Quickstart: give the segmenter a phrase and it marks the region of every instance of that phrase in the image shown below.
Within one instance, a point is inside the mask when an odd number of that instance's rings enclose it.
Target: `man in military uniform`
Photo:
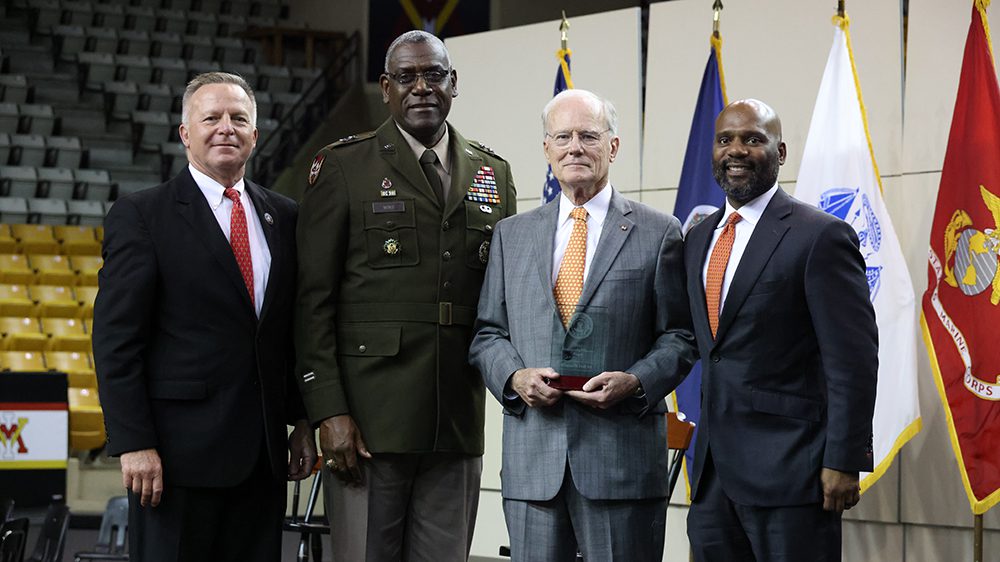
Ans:
[[[468,363],[467,354],[495,222],[515,212],[515,192],[509,164],[480,143],[468,141],[446,122],[452,99],[457,96],[457,76],[443,42],[428,33],[413,30],[397,38],[388,49],[381,88],[392,117],[375,132],[345,138],[322,149],[313,162],[298,219],[299,282],[296,325],[301,390],[311,421],[319,424],[321,448],[327,463],[327,504],[331,514],[331,538],[335,560],[465,560],[469,553],[477,509],[484,442],[484,392],[482,379]]]

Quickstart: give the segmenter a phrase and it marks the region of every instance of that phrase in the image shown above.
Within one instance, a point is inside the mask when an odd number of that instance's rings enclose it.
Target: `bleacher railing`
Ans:
[[[299,101],[282,115],[277,128],[269,132],[263,142],[259,144],[249,164],[249,176],[254,182],[266,186],[271,186],[283,170],[291,163],[302,146],[306,143],[318,124],[324,119],[360,76],[360,34],[355,30],[337,51],[331,61],[308,87],[304,89]]]

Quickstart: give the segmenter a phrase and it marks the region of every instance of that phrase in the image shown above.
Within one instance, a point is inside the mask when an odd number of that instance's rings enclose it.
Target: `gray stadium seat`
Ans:
[[[266,117],[272,117],[276,119],[280,119],[289,112],[292,108],[299,100],[301,96],[299,94],[291,93],[273,93],[272,95],[273,107],[272,114]]]
[[[0,133],[0,165],[7,165],[10,157],[11,149],[11,144],[10,135],[7,133]]]
[[[86,42],[86,34],[83,26],[56,25],[51,28],[54,47],[56,55],[59,59],[69,61],[76,60],[76,54],[85,50]]]
[[[118,119],[127,119],[132,111],[137,109],[139,100],[139,92],[137,84],[133,82],[127,81],[125,82],[108,82],[103,85],[105,111],[113,118]]]
[[[225,63],[225,71],[240,75],[242,77],[253,87],[255,86],[258,80],[258,74],[255,65],[251,64],[247,64]]]
[[[155,111],[170,112],[173,104],[173,95],[171,87],[166,84],[143,84],[138,87],[139,97],[138,109],[148,111]]]
[[[0,195],[7,197],[34,197],[37,192],[37,172],[34,167],[26,166],[0,166]]]
[[[85,199],[97,201],[107,201],[110,197],[112,184],[108,172],[103,170],[79,169],[74,171],[74,177],[76,181],[78,189],[78,194],[82,195]]]
[[[93,6],[94,10],[93,26],[117,29],[123,29],[125,24],[125,13],[122,5],[116,4],[102,4],[98,3]]]
[[[27,223],[28,215],[26,199],[19,197],[0,197],[0,222],[10,224],[23,224]]]
[[[262,65],[258,67],[258,83],[259,89],[265,90],[273,94],[279,92],[288,92],[291,90],[292,78],[290,71],[287,67],[279,66]]]
[[[41,167],[45,165],[46,157],[45,141],[43,136],[39,135],[24,135],[18,134],[10,136],[11,152],[10,161],[12,165],[19,166],[26,166]]]
[[[64,168],[78,168],[81,162],[82,150],[80,139],[76,137],[69,137],[51,136],[46,139],[46,146],[48,150],[47,162],[55,167]]]
[[[255,91],[255,99],[257,107],[257,114],[258,118],[268,118],[272,117],[273,103],[271,93],[264,91]]]
[[[145,111],[133,111],[131,117],[133,133],[133,141],[136,147],[141,150],[158,150],[161,143],[166,142],[170,135],[171,123],[169,115],[165,112]]]
[[[151,57],[150,59],[153,69],[153,83],[166,84],[185,84],[187,81],[187,65],[183,59],[177,58]]]
[[[221,61],[227,66],[230,63],[244,63],[254,51],[248,48],[242,39],[229,37],[215,37],[214,43]]]
[[[104,212],[104,206],[102,202],[98,201],[76,200],[70,200],[66,202],[67,204],[67,219],[70,224],[76,224],[88,226],[99,226],[103,224]]]
[[[73,199],[75,190],[75,179],[72,170],[67,168],[38,168],[37,173],[38,177],[39,195],[45,197],[66,200]]]
[[[215,53],[215,48],[211,36],[205,35],[188,35],[184,37],[184,53],[183,58],[189,61],[195,60],[200,61],[209,61],[216,60]]]
[[[91,3],[86,1],[62,0],[61,4],[62,10],[62,21],[64,24],[73,25],[88,26],[92,25],[93,19],[93,7]]]
[[[150,36],[151,43],[150,56],[154,57],[171,58],[180,58],[183,53],[183,43],[180,34],[163,32],[152,32]]]
[[[27,202],[29,217],[29,221],[33,223],[55,225],[67,224],[67,210],[66,201],[62,199],[27,198]]]
[[[117,74],[116,75],[119,80],[124,80],[140,84],[148,83],[153,79],[154,72],[150,58],[145,56],[119,55],[116,59]]]
[[[208,13],[219,14],[222,10],[222,0],[192,0],[191,9],[203,13]]]
[[[221,70],[221,66],[218,62],[212,61],[204,61],[192,60],[187,63],[188,74],[186,82],[198,74],[209,72],[216,72]]]
[[[186,33],[188,25],[188,14],[183,10],[176,10],[162,9],[157,11],[158,18],[157,29],[167,32],[181,34]]]
[[[55,116],[51,105],[33,104],[21,104],[18,106],[20,117],[20,131],[28,134],[51,135],[55,127]]]
[[[180,142],[167,142],[161,144],[160,152],[161,156],[161,162],[163,173],[168,177],[172,177],[176,175],[188,164],[185,147]]]
[[[16,134],[18,132],[20,120],[20,115],[17,104],[13,103],[0,103],[0,133]]]
[[[82,52],[77,54],[77,62],[79,66],[83,84],[85,88],[92,90],[99,90],[104,83],[110,82],[116,80],[116,68],[115,55],[110,53],[90,53]]]
[[[320,75],[322,71],[319,69],[312,69],[301,67],[294,67],[290,69],[293,78],[293,82],[291,91],[298,93],[304,92]]]
[[[90,27],[85,29],[86,43],[84,50],[91,52],[117,53],[119,41],[117,30],[113,28],[97,27]]]
[[[148,56],[150,53],[151,41],[149,32],[142,30],[131,30],[123,29],[119,31],[120,47],[119,53],[134,56]]]
[[[254,2],[251,8],[251,15],[260,17],[277,18],[281,15],[281,5],[280,1],[274,0],[263,0],[258,2]]]
[[[35,30],[43,34],[47,34],[51,33],[51,27],[61,24],[62,10],[58,0],[29,0],[29,7],[34,19]]]
[[[214,36],[219,33],[219,25],[217,17],[215,13],[197,12],[192,12],[188,14],[188,22],[187,33],[191,35]]]
[[[242,16],[237,16],[220,13],[217,18],[219,25],[218,36],[233,36],[238,35],[247,29],[248,25],[246,17]]]
[[[135,30],[151,30],[156,29],[156,16],[154,8],[149,6],[129,6],[124,8],[125,12],[125,28]]]
[[[251,16],[250,2],[245,0],[228,0],[223,4],[223,9],[227,14],[241,16]]]
[[[29,89],[27,79],[24,75],[8,75],[0,74],[0,102],[15,103],[27,103],[29,95]]]

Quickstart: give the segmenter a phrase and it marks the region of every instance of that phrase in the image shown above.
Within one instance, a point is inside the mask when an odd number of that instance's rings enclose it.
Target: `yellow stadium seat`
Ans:
[[[93,318],[94,304],[98,290],[98,287],[94,286],[80,286],[75,288],[75,293],[80,304],[80,318],[87,319]],[[90,333],[89,327],[86,332]]]
[[[78,225],[59,225],[53,227],[55,238],[61,243],[64,255],[101,255],[101,243],[97,240],[94,227]]]
[[[95,235],[96,237],[99,242],[103,243],[104,239],[104,227],[102,226],[97,226],[95,229]]]
[[[39,352],[4,351],[0,353],[0,370],[7,371],[42,372],[46,372],[42,354]]]
[[[15,253],[17,250],[17,243],[11,232],[10,226],[7,224],[0,223],[0,253]]]
[[[70,387],[68,391],[70,438],[70,449],[77,451],[88,451],[101,448],[105,445],[106,437],[104,427],[103,412],[100,405],[97,390],[93,388],[84,388]]]
[[[80,305],[73,293],[71,287],[59,285],[33,285],[28,288],[30,298],[35,302],[35,315],[42,317],[51,317],[74,318],[80,314]]]
[[[56,371],[66,373],[68,377],[70,387],[83,388],[97,388],[96,374],[86,353],[63,351],[46,351],[43,356],[47,368],[51,371]]]
[[[24,254],[0,254],[0,282],[6,283],[27,284],[33,283],[35,278],[34,272],[30,266],[28,259]]]
[[[49,337],[40,330],[38,319],[31,317],[0,317],[0,331],[3,337],[3,349],[14,351],[41,351],[45,349],[48,343]]]
[[[98,282],[98,275],[99,271],[103,265],[103,259],[99,256],[88,256],[78,255],[70,257],[70,268],[76,272],[78,285],[91,286],[97,286]]]
[[[52,227],[48,225],[34,224],[16,224],[11,226],[12,233],[17,242],[18,247],[21,252],[27,254],[56,254],[60,253],[60,246],[53,234]]]
[[[91,348],[91,338],[89,334],[85,333],[84,326],[81,320],[74,318],[54,318],[46,317],[41,319],[41,331],[49,336],[48,351],[68,351],[89,352]]]
[[[35,283],[45,285],[74,285],[77,281],[77,274],[71,269],[69,259],[65,256],[60,255],[38,254],[34,254],[27,257],[31,267],[35,273]]]
[[[0,315],[7,316],[17,316],[22,317],[34,314],[35,305],[23,284],[10,284],[0,283]]]

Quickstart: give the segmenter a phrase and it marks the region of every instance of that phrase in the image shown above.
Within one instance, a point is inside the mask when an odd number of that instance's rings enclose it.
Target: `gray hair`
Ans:
[[[548,118],[555,105],[561,100],[569,98],[582,98],[597,103],[601,108],[601,115],[604,119],[606,123],[606,128],[610,131],[612,136],[617,136],[618,130],[618,118],[616,109],[610,101],[599,96],[591,91],[580,89],[567,89],[554,96],[544,107],[542,113],[543,134],[547,133]]]
[[[444,54],[449,70],[451,67],[451,62],[450,55],[443,42],[436,36],[423,30],[411,30],[400,35],[391,43],[387,50],[384,65],[384,72],[389,73],[389,62],[396,49],[405,44],[411,44],[428,43],[440,47]]]
[[[255,97],[253,90],[244,78],[238,75],[224,72],[209,72],[197,75],[188,83],[185,89],[182,100],[182,123],[188,125],[188,109],[190,100],[196,91],[203,86],[213,84],[232,84],[240,87],[247,95],[251,102],[251,122],[256,127],[257,109]]]

